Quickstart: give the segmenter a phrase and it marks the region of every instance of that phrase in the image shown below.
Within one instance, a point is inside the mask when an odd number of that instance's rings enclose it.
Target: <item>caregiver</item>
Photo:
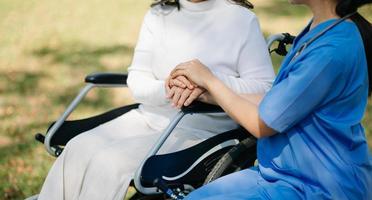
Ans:
[[[238,95],[212,74],[202,61],[194,60],[181,64],[172,73],[172,77],[185,76],[198,87],[206,89],[216,102],[233,118],[251,133],[258,138],[257,154],[259,163],[258,167],[245,170],[221,178],[191,193],[186,199],[191,200],[209,199],[213,200],[258,199],[334,199],[341,200],[352,199],[365,200],[372,199],[372,162],[361,121],[366,108],[368,95],[372,88],[372,81],[368,82],[368,78],[372,79],[372,28],[369,22],[356,12],[360,6],[371,3],[371,0],[292,0],[293,4],[303,4],[309,7],[313,14],[313,18],[309,24],[296,39],[291,50],[284,61],[272,88],[266,95]]]

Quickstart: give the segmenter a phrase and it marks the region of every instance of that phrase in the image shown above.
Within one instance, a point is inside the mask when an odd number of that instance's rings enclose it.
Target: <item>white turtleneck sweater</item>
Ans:
[[[139,110],[149,126],[160,131],[166,127],[172,118],[179,110],[171,107],[170,101],[166,99],[165,80],[169,75],[172,69],[182,62],[198,59],[204,64],[209,67],[212,72],[229,87],[237,93],[263,93],[270,89],[274,75],[271,60],[256,16],[246,8],[231,3],[226,0],[209,0],[198,3],[193,3],[186,0],[180,0],[181,10],[168,6],[155,6],[145,16],[132,63],[129,69],[128,85],[136,101],[141,104]],[[199,137],[209,137],[213,135],[236,127],[235,123],[225,114],[200,114],[185,117],[179,124],[179,128],[188,129]]]

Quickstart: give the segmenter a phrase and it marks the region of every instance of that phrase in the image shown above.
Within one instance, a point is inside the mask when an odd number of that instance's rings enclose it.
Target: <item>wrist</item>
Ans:
[[[212,75],[212,76],[207,78],[205,81],[205,89],[208,91],[212,90],[215,85],[219,83],[219,79]]]

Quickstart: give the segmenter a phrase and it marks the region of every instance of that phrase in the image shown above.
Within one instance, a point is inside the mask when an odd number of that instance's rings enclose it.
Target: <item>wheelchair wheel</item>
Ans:
[[[213,181],[222,176],[248,168],[254,165],[254,163],[257,157],[256,154],[256,138],[250,137],[241,142],[226,153],[216,164],[208,175],[204,182],[204,185],[209,183]]]

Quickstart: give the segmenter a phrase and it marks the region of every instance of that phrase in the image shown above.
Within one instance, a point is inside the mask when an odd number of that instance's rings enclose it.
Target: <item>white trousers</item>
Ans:
[[[130,182],[136,170],[140,164],[161,134],[161,132],[148,126],[138,110],[133,110],[115,119],[77,136],[68,142],[63,152],[57,159],[51,169],[45,181],[39,196],[39,200],[123,200]],[[193,134],[188,133],[177,127],[160,150],[160,153],[165,153],[177,151],[194,145],[207,138],[198,138]]]

